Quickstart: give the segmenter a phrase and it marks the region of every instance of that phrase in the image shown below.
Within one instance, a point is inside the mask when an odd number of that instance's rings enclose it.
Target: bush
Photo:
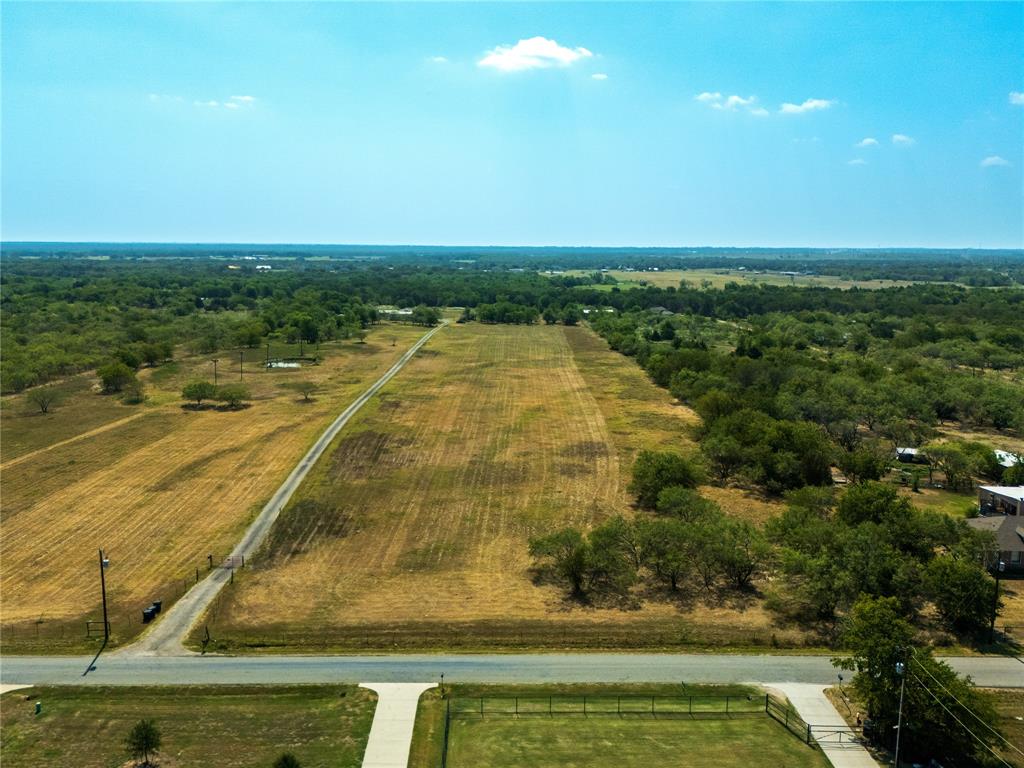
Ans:
[[[137,379],[132,379],[124,388],[121,400],[126,404],[133,405],[142,404],[146,398],[143,383]]]
[[[244,401],[251,399],[251,394],[247,387],[241,384],[227,384],[217,388],[215,399],[225,403],[232,408],[236,408],[243,404]]]
[[[30,391],[26,396],[27,401],[39,408],[41,413],[47,413],[56,405],[61,401],[61,394],[55,387],[40,387]]]
[[[664,488],[657,496],[656,509],[659,514],[673,517],[685,522],[693,522],[705,518],[717,517],[721,511],[717,504],[702,497],[697,491],[680,486],[675,485]]]
[[[214,399],[217,394],[217,388],[212,382],[206,381],[195,381],[186,385],[182,391],[182,398],[188,400],[194,400],[197,406],[201,405],[203,400],[207,400]]]
[[[97,369],[97,373],[100,378],[104,393],[114,393],[122,391],[126,385],[135,379],[134,371],[124,363],[120,361],[113,361]]]
[[[641,451],[637,458],[633,468],[633,477],[629,487],[630,492],[636,495],[638,505],[643,508],[656,509],[659,494],[668,486],[678,486],[693,489],[703,480],[703,474],[700,468],[694,461],[679,454],[669,452]]]
[[[301,765],[297,758],[291,753],[284,753],[273,763],[273,768],[301,768]]]
[[[126,749],[130,757],[135,760],[142,760],[142,765],[149,765],[149,757],[157,753],[161,745],[161,735],[153,720],[143,719],[134,725],[125,741]]]

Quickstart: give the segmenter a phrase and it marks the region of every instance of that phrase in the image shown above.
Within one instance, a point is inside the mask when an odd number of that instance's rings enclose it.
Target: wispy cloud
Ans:
[[[213,100],[194,100],[193,105],[197,107],[212,109],[223,108],[231,110],[237,110],[252,107],[258,99],[249,95],[234,95],[223,101]]]
[[[428,57],[427,61],[434,63],[440,64],[447,63],[448,59],[444,56],[437,55],[435,56]]]
[[[1012,91],[1009,94],[1009,103],[1013,105],[1024,105],[1024,92]]]
[[[980,163],[980,166],[984,168],[1009,166],[1010,162],[1001,156],[995,155],[985,157]]]
[[[893,145],[901,147],[909,147],[916,144],[916,140],[908,135],[897,133],[892,135],[891,140]]]
[[[608,75],[604,73],[595,73],[590,76],[593,80],[603,81],[608,79]]]
[[[554,67],[566,67],[580,60],[592,57],[594,53],[583,47],[570,48],[559,45],[556,41],[540,36],[531,38],[519,40],[514,46],[500,45],[490,51],[478,61],[478,66],[491,68],[504,72],[511,72]]]
[[[854,166],[862,166],[867,164],[867,161],[861,158],[855,158],[847,161],[847,165]]]
[[[874,147],[879,145],[879,142],[875,138],[871,137],[866,137],[860,141],[855,144],[856,147],[861,148]]]
[[[766,116],[768,111],[757,105],[757,97],[753,95],[745,97],[734,94],[726,97],[720,92],[703,92],[696,95],[694,99],[709,106],[713,109],[724,111],[744,111],[759,116]]]
[[[782,114],[801,114],[809,112],[828,109],[836,103],[835,100],[831,100],[816,98],[809,98],[800,104],[790,103],[783,103],[778,111]]]

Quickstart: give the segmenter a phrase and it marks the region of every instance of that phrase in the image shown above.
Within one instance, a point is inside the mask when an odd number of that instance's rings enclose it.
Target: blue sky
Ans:
[[[347,4],[82,4],[4,3],[2,37],[2,237],[7,240],[604,245],[679,245],[1023,247],[1024,228],[1024,4]]]

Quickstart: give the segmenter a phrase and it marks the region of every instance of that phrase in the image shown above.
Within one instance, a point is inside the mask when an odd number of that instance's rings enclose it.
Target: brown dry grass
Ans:
[[[322,348],[323,364],[298,370],[267,370],[254,363],[246,367],[245,382],[253,392],[252,406],[239,411],[184,409],[178,394],[183,383],[209,368],[208,358],[189,359],[162,373],[139,417],[63,443],[6,466],[3,475],[0,585],[3,595],[2,622],[8,626],[3,641],[6,649],[20,638],[9,626],[42,617],[50,627],[75,622],[66,637],[81,638],[83,618],[98,618],[97,549],[102,547],[113,563],[107,574],[114,634],[121,640],[137,632],[139,610],[156,597],[171,603],[184,589],[183,579],[212,552],[219,558],[227,554],[252,516],[280,484],[328,421],[391,364],[423,331],[409,326],[375,330],[367,344],[333,344]],[[323,391],[307,404],[283,384],[305,378],[318,380]],[[57,415],[73,423],[88,401],[79,406],[69,402]]]
[[[587,528],[616,513],[633,514],[625,487],[633,454],[646,447],[693,449],[690,433],[697,417],[651,383],[633,362],[609,350],[603,341],[584,328],[485,326],[455,326],[434,340],[341,435],[280,519],[264,560],[225,593],[207,618],[220,647],[346,647],[358,644],[411,646],[576,645],[767,644],[772,622],[756,599],[695,600],[683,605],[656,596],[628,609],[571,603],[560,586],[534,583],[526,544],[531,537],[569,524]],[[786,640],[797,641],[799,633],[779,632]]]

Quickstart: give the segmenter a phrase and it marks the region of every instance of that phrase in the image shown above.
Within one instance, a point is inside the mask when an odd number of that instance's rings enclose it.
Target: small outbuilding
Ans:
[[[1019,573],[1024,572],[1024,522],[1019,515],[1014,516],[997,514],[968,519],[967,524],[974,529],[989,532],[994,535],[998,551],[998,559],[1004,563],[1003,571],[1009,573]]]
[[[979,486],[979,510],[982,515],[1002,515],[1019,516],[1024,515],[1024,486]]]
[[[927,464],[929,463],[926,457],[919,449],[911,447],[896,447],[895,452],[896,458],[899,463],[908,464]]]

